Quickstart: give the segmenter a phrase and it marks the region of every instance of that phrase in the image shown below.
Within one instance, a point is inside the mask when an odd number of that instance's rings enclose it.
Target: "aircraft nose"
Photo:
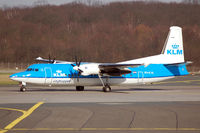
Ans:
[[[18,72],[20,73],[16,73],[9,76],[10,79],[16,81],[21,81],[19,82],[26,80],[27,82],[27,78],[28,78],[32,75],[30,73],[24,72]]]
[[[16,77],[17,79],[18,75],[17,74],[13,74],[8,77],[12,80],[15,80]]]
[[[8,77],[12,78],[17,77],[17,74],[13,74]]]

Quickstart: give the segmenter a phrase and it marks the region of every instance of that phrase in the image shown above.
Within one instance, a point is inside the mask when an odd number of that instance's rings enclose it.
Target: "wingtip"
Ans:
[[[186,64],[192,64],[194,62],[190,61],[187,61]]]
[[[36,60],[42,60],[44,58],[40,57],[37,57]]]

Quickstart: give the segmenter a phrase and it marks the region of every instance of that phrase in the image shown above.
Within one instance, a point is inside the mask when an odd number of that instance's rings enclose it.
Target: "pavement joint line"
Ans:
[[[198,81],[200,81],[200,80],[187,80],[183,81],[174,81],[162,82],[156,82],[152,84],[159,84],[172,83],[184,82],[187,83]]]
[[[39,102],[37,103],[29,109],[26,111],[17,109],[5,108],[4,109],[14,110],[15,111],[19,111],[23,113],[23,115],[22,115],[10,123],[3,129],[0,130],[0,133],[4,133],[10,130],[12,130],[13,127],[27,117],[32,114],[32,112],[38,108],[38,107],[44,103],[45,102]]]
[[[50,130],[59,131],[200,131],[200,128],[11,128],[13,129],[9,129],[5,131],[46,131]],[[0,131],[3,130],[4,132],[4,129],[0,129]]]

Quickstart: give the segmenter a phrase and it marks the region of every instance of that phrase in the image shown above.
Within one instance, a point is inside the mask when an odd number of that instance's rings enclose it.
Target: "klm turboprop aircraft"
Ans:
[[[76,86],[76,91],[83,91],[85,86],[103,86],[103,92],[112,91],[110,86],[125,85],[132,85],[144,83],[149,83],[156,82],[164,80],[178,76],[187,75],[188,73],[186,67],[186,63],[184,59],[183,43],[182,36],[182,28],[175,26],[171,26],[170,30],[162,51],[161,54],[122,62],[114,63],[94,63],[78,62],[76,58],[76,62],[70,62],[55,60],[49,60],[38,57],[36,60],[48,62],[44,64],[34,64],[28,67],[26,71],[14,74],[10,76],[11,79],[19,82],[21,86],[19,91],[25,91],[27,83],[33,84],[48,85],[67,85]]]

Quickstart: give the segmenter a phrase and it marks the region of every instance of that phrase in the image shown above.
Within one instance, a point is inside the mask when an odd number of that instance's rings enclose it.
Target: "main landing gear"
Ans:
[[[101,75],[99,75],[99,78],[103,86],[102,90],[103,88],[103,92],[111,92],[111,88],[108,82],[108,76],[106,79],[106,83],[104,83],[104,81],[102,79]]]
[[[21,92],[25,92],[26,90],[26,83],[25,82],[21,82],[19,83],[20,89]]]
[[[108,85],[103,86],[103,91],[106,92],[111,92],[111,87],[107,84]]]
[[[76,91],[84,91],[84,86],[76,86]]]

